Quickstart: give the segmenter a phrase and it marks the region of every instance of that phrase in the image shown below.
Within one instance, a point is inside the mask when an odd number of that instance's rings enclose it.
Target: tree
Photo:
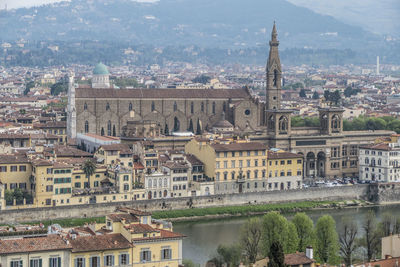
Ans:
[[[262,223],[262,245],[265,253],[268,255],[270,246],[271,247],[272,243],[276,241],[280,242],[282,246],[285,253],[293,252],[293,248],[297,248],[298,244],[289,244],[292,240],[297,240],[297,232],[295,231],[290,231],[288,222],[286,218],[276,212],[270,212],[263,216]],[[289,234],[296,235],[295,237],[289,238]],[[293,227],[290,229],[292,230],[295,228]]]
[[[315,90],[312,96],[312,99],[316,99],[315,100],[320,98],[318,92],[316,91]]]
[[[340,251],[341,254],[344,260],[346,266],[351,266],[352,264],[353,255],[357,247],[356,242],[356,238],[358,231],[358,227],[356,223],[350,218],[349,217],[345,217],[343,218],[342,219],[342,228],[339,235]]]
[[[298,246],[297,250],[303,252],[305,251],[306,247],[311,245],[312,247],[314,244],[314,232],[313,227],[314,229],[313,221],[304,213],[297,213],[294,217],[292,221],[296,228],[298,237],[299,239]]]
[[[336,264],[338,261],[337,256],[339,248],[338,247],[338,236],[335,227],[335,222],[333,218],[329,215],[324,215],[318,219],[315,230],[316,234],[316,255],[318,260],[322,263]]]
[[[209,83],[211,79],[209,76],[203,74],[201,75],[196,77],[191,81],[195,83],[200,83],[205,84]]]
[[[26,84],[24,92],[24,95],[27,95],[30,91],[30,89],[35,87],[35,83],[34,81],[30,81]]]
[[[95,173],[96,169],[96,165],[95,164],[92,160],[89,159],[84,162],[82,169],[85,174],[87,179],[88,179],[88,187],[89,189],[91,185],[90,180],[90,176],[91,176]]]
[[[337,105],[338,105],[341,100],[341,96],[339,91],[337,90],[334,91],[334,92],[330,94],[330,101],[334,102],[336,106]]]
[[[371,260],[378,250],[380,245],[380,237],[379,232],[377,228],[377,222],[375,216],[375,214],[371,211],[369,211],[366,216],[363,223],[362,227],[364,234],[365,235],[361,238],[360,242],[367,252],[367,260],[371,262]]]
[[[304,98],[308,97],[306,95],[305,89],[301,89],[299,93],[299,97]]]
[[[5,200],[7,205],[13,205],[14,195],[13,197],[13,192],[9,190],[5,190]]]
[[[388,212],[384,212],[386,213],[383,213],[381,222],[378,224],[378,228],[382,235],[383,236],[388,236],[392,234],[395,226],[395,222],[396,218],[390,213]]]
[[[19,188],[15,188],[13,192],[13,197],[16,201],[17,204],[22,204],[23,202],[23,198],[24,198],[22,190]]]
[[[245,255],[246,259],[249,263],[255,263],[259,252],[260,243],[262,235],[262,226],[261,222],[259,218],[251,218],[245,224],[244,223],[240,229],[239,239],[240,245]]]
[[[68,91],[68,83],[65,81],[61,81],[52,85],[50,88],[51,95],[55,95],[55,96],[60,94],[60,93],[64,92],[64,93]]]
[[[116,78],[114,81],[114,83],[117,87],[122,88],[132,87],[135,88],[139,87],[139,84],[135,78]]]
[[[241,256],[241,249],[239,245],[237,244],[234,244],[230,245],[219,245],[217,249],[217,255],[210,261],[214,262],[217,267],[221,267],[224,263],[229,267],[235,267],[239,265]]]
[[[284,262],[285,259],[283,249],[281,244],[279,241],[275,241],[271,244],[268,255],[269,260],[267,266],[270,267],[284,267],[286,266]]]
[[[286,253],[294,253],[296,252],[298,248],[299,240],[296,227],[292,222],[288,222],[288,231],[286,247]]]

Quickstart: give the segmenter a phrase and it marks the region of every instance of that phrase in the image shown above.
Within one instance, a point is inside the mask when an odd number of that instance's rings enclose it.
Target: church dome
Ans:
[[[95,67],[93,71],[93,74],[96,75],[108,75],[109,73],[107,66],[102,63],[98,63]]]

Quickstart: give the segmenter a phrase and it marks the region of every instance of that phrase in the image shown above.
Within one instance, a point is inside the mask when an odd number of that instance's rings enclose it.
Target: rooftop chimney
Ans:
[[[306,257],[310,259],[313,259],[313,250],[312,246],[308,246],[306,249]]]

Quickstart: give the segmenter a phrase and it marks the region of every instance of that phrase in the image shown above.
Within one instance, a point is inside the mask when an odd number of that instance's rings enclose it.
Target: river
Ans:
[[[208,220],[192,222],[174,222],[174,231],[187,235],[183,242],[183,259],[190,259],[194,262],[203,265],[214,255],[219,244],[229,244],[238,241],[238,235],[240,227],[249,217],[236,217],[230,218]],[[378,220],[380,219],[383,213],[388,212],[396,216],[400,216],[400,204],[394,205],[380,206],[370,207],[323,210],[312,210],[306,212],[314,222],[321,216],[327,214],[331,215],[335,220],[337,224],[340,228],[341,218],[345,216],[353,217],[360,226],[366,213],[370,210],[374,211]],[[294,216],[294,213],[287,213],[282,214],[289,219]]]

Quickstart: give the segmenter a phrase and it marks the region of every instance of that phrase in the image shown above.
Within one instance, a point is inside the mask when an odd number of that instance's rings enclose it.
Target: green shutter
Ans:
[[[42,259],[39,259],[39,267],[42,267]]]
[[[61,267],[61,257],[57,257],[57,267]]]

